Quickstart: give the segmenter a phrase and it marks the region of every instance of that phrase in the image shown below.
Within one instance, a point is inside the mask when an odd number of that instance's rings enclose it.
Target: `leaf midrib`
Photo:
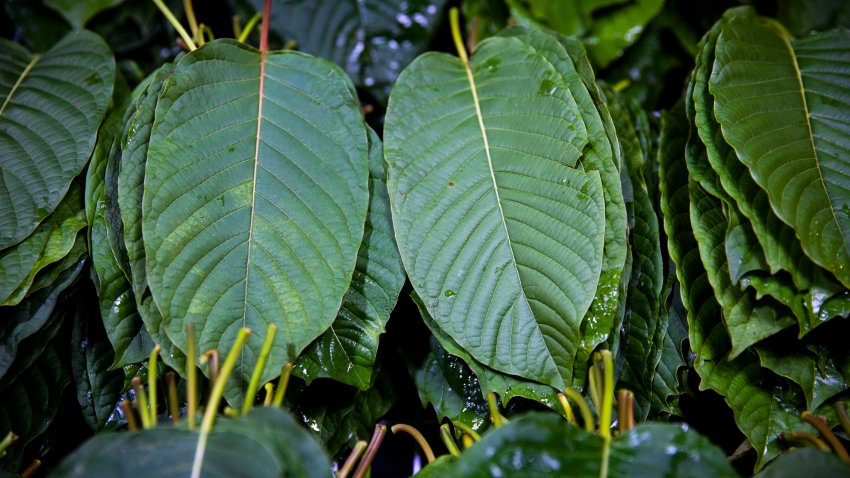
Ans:
[[[0,118],[2,116],[14,95],[22,83],[29,74],[33,68],[44,55],[38,54],[33,56],[30,62],[18,78],[13,86],[10,90],[2,106],[0,106]]]
[[[477,88],[472,70],[467,55],[463,54],[460,59],[464,67],[473,98],[473,102],[477,120],[483,140],[485,155],[487,159],[489,173],[496,199],[496,203],[499,211],[499,218],[507,240],[506,242],[511,259],[511,266],[516,274],[518,281],[520,281],[520,290],[519,294],[522,300],[531,311],[531,306],[521,286],[521,277],[517,265],[517,261],[515,256],[509,231],[506,223],[505,214],[502,205],[498,185],[496,181],[492,160],[487,132],[484,123],[477,92]],[[560,371],[555,363],[556,374],[560,377]],[[554,358],[553,357],[546,344],[547,351],[550,358]],[[535,322],[538,332],[540,332],[539,325]]]
[[[781,40],[787,51],[791,60],[797,82],[805,116],[805,120],[808,131],[808,137],[812,152],[819,180],[819,184],[828,200],[828,208],[834,223],[842,236],[845,237],[845,234],[833,208],[832,201],[825,182],[821,168],[816,146],[815,146],[810,114],[805,93],[805,87],[803,83],[802,74],[797,61],[797,57],[792,45],[787,35],[780,30],[774,29]],[[845,246],[845,252],[848,247]]]

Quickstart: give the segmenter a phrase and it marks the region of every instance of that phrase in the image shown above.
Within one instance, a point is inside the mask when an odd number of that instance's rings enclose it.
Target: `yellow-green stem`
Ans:
[[[196,40],[199,38],[199,30],[198,25],[194,11],[193,7],[192,0],[183,0],[184,10],[186,14],[187,20],[189,24],[190,30],[192,34],[192,38]]]
[[[821,451],[826,452],[830,452],[831,450],[828,444],[813,434],[806,432],[802,432],[796,431],[788,435],[784,435],[784,438],[796,441],[808,443]]]
[[[454,6],[450,11],[450,21],[452,36],[458,55],[464,65],[468,65],[468,58],[460,29],[459,18],[459,10]]]
[[[10,430],[0,443],[0,458],[6,454],[6,449],[19,438],[12,432]]]
[[[180,420],[180,411],[176,381],[176,374],[170,370],[166,375],[167,387],[168,388],[169,410],[172,419],[172,423],[175,425],[179,424]]]
[[[266,407],[271,405],[273,401],[274,386],[271,382],[267,382],[264,386],[264,401],[263,403]]]
[[[346,478],[362,455],[367,447],[367,442],[364,440],[359,440],[355,445],[343,464],[337,473],[337,478]]]
[[[273,405],[277,407],[281,407],[283,403],[284,396],[287,388],[293,365],[291,363],[287,362],[282,368],[280,377],[273,402]]]
[[[160,10],[169,22],[176,30],[190,51],[193,51],[197,49],[197,45],[192,39],[168,7],[164,4],[162,0],[153,0],[154,3]]]
[[[461,453],[454,439],[451,431],[448,424],[443,424],[440,428],[440,434],[441,438],[449,452],[453,456],[458,457]]]
[[[242,411],[242,415],[246,414],[250,411],[254,404],[255,397],[259,387],[259,383],[274,341],[277,329],[276,325],[269,324],[261,351],[249,382],[244,401]]]
[[[190,323],[186,325],[187,333],[187,355],[186,360],[187,382],[187,399],[188,429],[192,431],[195,427],[198,400],[197,395],[197,380],[196,357],[196,353],[194,329],[194,324]]]
[[[252,31],[261,19],[262,15],[258,12],[251,18],[242,30],[238,36],[237,40],[242,43],[246,43],[245,42]]]
[[[240,39],[242,31],[241,21],[241,17],[238,15],[232,15],[232,24],[233,38]]]
[[[148,408],[146,393],[139,377],[133,377],[131,384],[135,394],[139,412],[143,428],[147,429],[151,428],[150,419],[150,414]]]
[[[200,430],[198,447],[197,446],[192,468],[191,478],[200,478],[201,471],[205,450],[207,440],[214,423],[218,408],[220,404],[225,385],[248,338],[251,333],[250,329],[245,328],[241,328],[238,333],[236,340],[229,353],[217,378],[207,404]]]
[[[455,421],[452,422],[455,427],[459,429],[466,434],[467,434],[476,442],[480,440],[481,436],[477,432],[467,425],[459,421]]]
[[[155,345],[150,353],[149,362],[149,375],[148,373],[149,385],[150,421],[152,429],[157,423],[157,410],[158,406],[157,387],[157,369],[158,355],[160,351],[160,345]]]
[[[603,350],[599,353],[603,366],[603,371],[604,383],[601,390],[602,406],[599,412],[600,419],[599,434],[608,441],[611,437],[611,429],[613,405],[614,387],[614,367],[612,354],[607,350]]]
[[[491,417],[492,422],[497,429],[509,422],[500,412],[496,398],[496,394],[493,392],[489,392],[487,397],[488,405]]]
[[[403,424],[396,424],[391,427],[391,431],[395,434],[399,432],[404,432],[413,437],[425,454],[428,463],[432,463],[435,459],[433,451],[424,436],[415,428],[409,425]]]
[[[461,436],[461,439],[464,449],[468,449],[476,443],[476,440],[468,434],[464,432]]]
[[[564,393],[569,399],[576,403],[582,415],[584,427],[586,431],[593,433],[594,429],[594,425],[593,416],[587,403],[583,396],[577,391],[571,388],[567,388]]]
[[[564,410],[567,421],[574,426],[578,426],[574,413],[565,394],[563,393],[558,393],[558,399],[561,405]]]

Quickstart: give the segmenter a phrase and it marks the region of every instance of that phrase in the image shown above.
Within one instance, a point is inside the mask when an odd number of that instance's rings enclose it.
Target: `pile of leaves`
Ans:
[[[846,48],[848,31],[829,31],[795,40],[776,20],[757,16],[751,9],[732,9],[704,36],[684,102],[687,123],[680,112],[667,116],[662,140],[662,202],[666,228],[688,312],[690,343],[696,357],[693,365],[702,378],[701,386],[721,393],[735,413],[736,422],[756,450],[760,464],[777,456],[781,431],[803,428],[799,413],[802,408],[828,414],[827,400],[847,390],[850,377],[850,359],[841,338],[848,332],[845,318],[850,310],[847,274],[848,236],[842,233],[849,224],[847,195],[847,85],[840,83],[850,70]]]
[[[849,397],[850,232],[850,38],[847,3],[784,1],[753,7],[701,6],[695,19],[689,2],[497,0],[222,0],[196,14],[190,0],[13,1],[3,5],[14,40],[0,42],[0,469],[32,477],[43,458],[54,476],[246,474],[235,454],[244,453],[254,475],[330,476],[383,474],[408,473],[413,451],[394,454],[387,425],[406,421],[427,459],[422,476],[558,476],[567,467],[582,476],[734,476],[725,456],[738,447],[738,470],[779,476],[807,463],[844,471],[849,457],[831,423],[850,431],[850,418],[839,403]],[[705,438],[688,425],[646,421],[718,422]],[[436,459],[428,444],[438,435],[448,454]],[[784,452],[807,442],[819,454]]]

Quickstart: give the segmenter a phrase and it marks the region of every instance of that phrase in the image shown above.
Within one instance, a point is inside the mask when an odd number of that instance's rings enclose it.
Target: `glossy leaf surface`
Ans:
[[[167,334],[179,349],[186,350],[186,323],[196,324],[198,350],[228,350],[241,326],[254,330],[237,367],[236,376],[248,382],[268,324],[276,324],[279,330],[262,380],[268,380],[333,323],[351,278],[363,233],[368,197],[367,135],[353,88],[339,68],[329,62],[291,51],[262,53],[237,42],[221,39],[184,56],[177,64],[157,104],[145,170],[142,230],[145,243],[147,280]],[[239,379],[227,396],[239,403],[242,385]]]
[[[561,387],[572,380],[573,359],[579,348],[581,322],[595,295],[601,267],[605,222],[605,205],[599,173],[577,169],[588,134],[562,72],[538,55],[534,46],[518,38],[493,37],[480,44],[470,65],[444,53],[421,56],[402,73],[391,97],[385,128],[385,153],[389,166],[389,189],[397,241],[408,275],[437,324],[478,360],[494,369]]]
[[[91,154],[98,126],[108,106],[112,91],[115,73],[114,59],[106,43],[95,34],[83,30],[70,33],[46,53],[33,55],[18,45],[3,39],[0,51],[0,157],[4,158],[0,170],[0,250],[16,244],[31,234],[42,220],[54,210],[67,191],[73,177],[79,174]]]

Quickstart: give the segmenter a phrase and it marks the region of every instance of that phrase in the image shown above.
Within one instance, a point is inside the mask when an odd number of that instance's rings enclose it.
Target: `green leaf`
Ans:
[[[605,442],[602,438],[570,425],[562,418],[554,414],[535,413],[519,417],[501,428],[493,430],[453,461],[442,461],[434,467],[443,472],[438,475],[429,475],[428,466],[423,471],[425,476],[470,477],[563,477],[567,471],[571,477],[700,477],[737,476],[727,461],[723,452],[705,438],[681,425],[665,424],[648,424],[640,425],[611,440],[606,473],[601,472]]]
[[[850,465],[841,461],[836,455],[830,452],[825,452],[809,447],[803,447],[782,455],[773,463],[756,476],[760,478],[787,478],[803,476],[814,473],[820,476],[847,476],[850,472]]]
[[[49,345],[31,365],[12,382],[4,382],[0,388],[0,432],[4,437],[10,430],[20,437],[0,463],[5,468],[16,469],[20,466],[24,447],[31,441],[43,433],[51,422],[59,409],[60,401],[65,387],[69,381],[69,374],[59,355],[53,347]]]
[[[124,371],[110,369],[115,356],[103,326],[96,314],[90,314],[85,303],[81,300],[77,307],[71,339],[71,371],[78,401],[81,406],[86,423],[95,431],[102,430],[115,412],[123,390],[124,380]]]
[[[43,221],[31,235],[13,247],[0,251],[0,306],[17,305],[28,292],[37,274],[47,267],[60,261],[68,255],[74,246],[77,234],[86,224],[83,206],[82,186],[74,182],[66,196],[59,204],[56,210]]]
[[[0,378],[4,378],[17,359],[18,349],[26,339],[38,337],[39,333],[46,328],[46,324],[52,324],[51,319],[64,291],[75,282],[83,266],[83,262],[78,262],[76,266],[62,273],[52,286],[38,291],[14,307],[5,307],[1,309],[4,313],[4,320],[0,322]],[[55,334],[57,330],[50,330],[50,333]]]
[[[309,382],[318,377],[328,377],[364,390],[372,386],[373,370],[378,350],[379,336],[383,333],[406,277],[395,242],[391,221],[391,214],[386,185],[386,176],[382,144],[376,133],[369,129],[370,143],[370,199],[364,234],[352,280],[337,317],[330,329],[308,346],[296,362],[292,371]]]
[[[481,430],[489,424],[489,414],[487,402],[482,394],[478,379],[462,359],[447,352],[433,336],[429,342],[430,349],[423,364],[411,372],[423,406],[431,403],[440,422],[446,417],[453,421],[462,422],[474,430]]]
[[[698,199],[711,201],[711,197],[694,182],[689,186],[688,173],[684,158],[684,146],[688,133],[683,111],[665,115],[660,143],[661,204],[670,255],[675,262],[684,305],[688,312],[688,332],[691,348],[695,355],[694,367],[701,378],[700,388],[714,390],[724,397],[734,414],[736,423],[749,440],[756,452],[758,469],[777,456],[780,448],[778,438],[781,431],[805,429],[799,417],[802,400],[785,396],[782,385],[746,353],[732,360],[728,357],[732,349],[728,334],[721,318],[723,314],[707,276],[700,254],[700,248],[695,238],[690,213],[691,193],[699,194]]]
[[[663,0],[640,0],[631,2],[620,0],[600,0],[590,1],[564,0],[556,2],[545,0],[507,0],[512,13],[520,24],[537,26],[553,30],[561,34],[581,38],[585,44],[595,65],[603,68],[619,57],[625,49],[637,40],[645,27],[661,10],[664,4]]]
[[[485,399],[490,392],[494,392],[498,394],[503,404],[507,405],[514,397],[524,397],[544,404],[552,408],[558,406],[557,390],[548,385],[503,373],[486,366],[476,360],[444,331],[439,326],[430,315],[418,295],[413,291],[411,298],[417,306],[424,322],[444,350],[467,364],[475,375],[480,386],[481,399]]]
[[[605,208],[600,173],[578,169],[582,151],[589,141],[580,113],[562,73],[540,55],[535,47],[519,38],[493,37],[478,45],[474,61],[466,67],[458,58],[443,54],[425,54],[404,70],[392,94],[385,124],[385,153],[389,166],[389,188],[397,242],[411,281],[439,326],[479,361],[497,370],[562,387],[572,381],[574,358],[580,345],[580,324],[594,297],[601,268],[605,229]]]
[[[45,4],[59,13],[75,28],[80,28],[84,27],[88,20],[102,11],[112,8],[124,2],[124,0],[45,0]]]
[[[402,69],[427,48],[433,34],[437,31],[447,0],[391,0],[371,1],[349,0],[274,0],[271,7],[270,31],[277,36],[281,47],[286,41],[294,40],[297,49],[335,62],[347,72],[357,87],[369,92],[379,103],[385,104],[395,81]],[[250,4],[258,13],[263,10],[263,0],[251,0]]]
[[[201,473],[203,477],[267,476],[333,477],[330,461],[318,443],[294,420],[284,411],[278,408],[264,407],[253,409],[248,415],[235,419],[219,418],[208,438]],[[118,478],[129,478],[147,474],[165,478],[189,477],[199,436],[197,431],[162,426],[134,433],[116,432],[101,434],[88,441],[63,461],[51,476],[64,477],[112,476]]]
[[[331,383],[336,386],[329,394],[327,388],[317,387],[319,382],[301,392],[295,396],[292,410],[317,439],[324,444],[326,450],[335,456],[343,446],[353,446],[357,440],[367,440],[372,435],[376,422],[387,413],[395,402],[397,393],[396,384],[385,374],[378,373],[375,382],[368,390],[355,390],[350,387]],[[353,391],[353,395],[343,392],[339,387]]]
[[[156,119],[152,130],[145,173],[142,226],[149,286],[167,334],[179,349],[187,350],[186,323],[196,324],[198,350],[229,350],[241,326],[254,330],[237,367],[236,384],[226,395],[237,406],[261,348],[267,325],[274,324],[280,329],[260,382],[274,378],[285,361],[293,361],[302,350],[333,323],[350,282],[364,228],[368,198],[367,134],[352,86],[340,69],[329,62],[291,51],[263,53],[231,40],[218,40],[184,56],[176,66],[156,106]]]
[[[81,172],[92,151],[97,128],[106,110],[111,96],[115,72],[114,60],[105,42],[95,34],[85,31],[77,31],[68,34],[46,53],[34,55],[8,40],[0,40],[0,141],[0,157],[13,159],[3,161],[0,170],[0,250],[17,244],[34,231],[40,222],[54,210],[67,192],[73,178]]]
[[[780,218],[794,228],[805,252],[815,262],[833,273],[846,287],[850,285],[850,215],[850,180],[846,174],[850,149],[850,129],[846,117],[848,87],[842,79],[850,70],[850,63],[843,53],[850,38],[848,31],[835,31],[793,40],[777,23],[760,17],[736,16],[728,20],[717,41],[716,57],[708,88],[715,99],[715,113],[725,137],[760,186],[768,192],[773,209]]]

